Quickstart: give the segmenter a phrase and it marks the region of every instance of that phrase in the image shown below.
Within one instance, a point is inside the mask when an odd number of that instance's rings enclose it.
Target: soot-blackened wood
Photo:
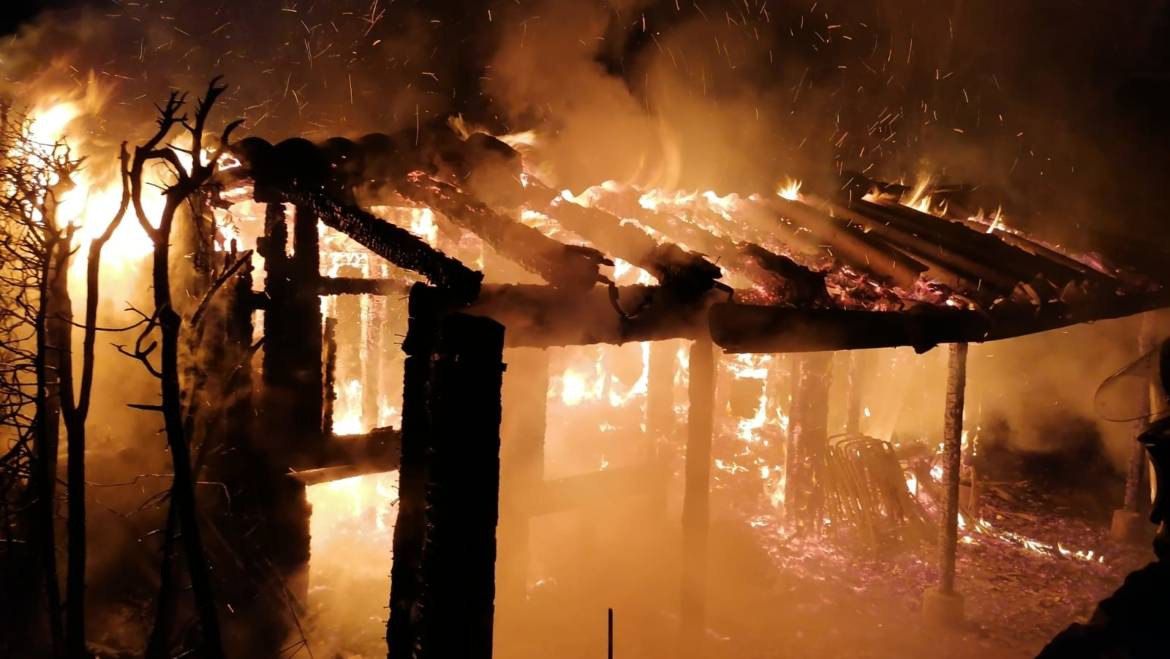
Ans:
[[[442,320],[431,371],[432,446],[427,493],[427,533],[423,561],[423,588],[418,659],[491,659],[495,588],[496,530],[498,517],[500,433],[504,327],[489,319],[454,313]]]
[[[516,614],[516,608],[525,600],[527,576],[530,521],[544,475],[544,448],[547,419],[546,413],[549,384],[549,356],[545,349],[508,349],[505,355],[507,370],[504,376],[501,459],[501,505],[499,561],[499,601],[501,605],[501,616]]]
[[[832,364],[832,353],[821,352],[803,354],[796,357],[793,372],[792,408],[785,462],[785,524],[798,533],[810,533],[820,528],[824,503],[824,463],[827,452],[829,398]]]
[[[709,482],[712,457],[711,450],[714,419],[716,366],[714,347],[708,339],[700,339],[691,344],[689,360],[689,388],[688,435],[682,520],[683,533],[681,606],[680,611],[680,648],[686,656],[706,656],[701,647],[705,634],[705,625],[708,527],[709,523]]]
[[[946,595],[954,594],[956,552],[958,535],[959,488],[964,404],[965,400],[966,368],[968,345],[964,343],[951,344],[949,351],[943,445],[943,485],[944,499],[940,523],[939,560],[939,592]]]
[[[408,330],[402,346],[405,354],[400,466],[399,471],[399,508],[393,536],[393,557],[387,638],[389,659],[413,659],[419,636],[416,619],[421,589],[421,570],[424,540],[426,535],[426,499],[429,449],[431,441],[431,416],[428,402],[431,365],[439,321],[447,304],[440,290],[417,283],[411,290],[408,307]]]

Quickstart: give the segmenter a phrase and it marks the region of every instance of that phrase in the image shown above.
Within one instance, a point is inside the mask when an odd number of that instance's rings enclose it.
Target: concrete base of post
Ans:
[[[1111,535],[1118,541],[1136,544],[1147,544],[1152,540],[1155,530],[1154,525],[1141,513],[1121,509],[1114,511],[1111,526]]]
[[[964,620],[964,599],[960,594],[952,592],[948,594],[932,588],[924,592],[922,609],[924,616],[931,620],[950,626],[959,626]]]

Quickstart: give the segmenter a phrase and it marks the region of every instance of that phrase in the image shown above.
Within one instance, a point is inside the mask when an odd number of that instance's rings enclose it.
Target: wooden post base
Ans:
[[[931,620],[947,626],[960,626],[964,620],[964,599],[959,593],[947,593],[932,588],[924,592],[922,611],[924,616]]]
[[[1135,544],[1149,544],[1152,540],[1156,529],[1143,514],[1136,512],[1120,509],[1114,511],[1110,531],[1113,538],[1119,541]]]

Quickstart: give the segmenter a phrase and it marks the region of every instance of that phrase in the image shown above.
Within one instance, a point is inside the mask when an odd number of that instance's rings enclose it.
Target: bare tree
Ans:
[[[72,184],[71,176],[80,164],[62,142],[44,143],[35,140],[28,117],[12,117],[5,110],[0,117],[0,223],[2,256],[0,268],[0,294],[3,304],[0,313],[0,352],[4,359],[0,377],[5,452],[0,458],[0,485],[8,550],[18,534],[26,534],[30,541],[25,557],[31,559],[34,577],[42,585],[50,644],[54,656],[64,650],[55,538],[57,462],[61,416],[60,367],[69,358],[62,353],[61,336],[67,333],[60,311],[70,303],[67,294],[62,297],[75,225],[61,222],[57,215],[61,196]]]
[[[180,343],[183,332],[193,319],[184,319],[176,309],[171,296],[170,247],[177,211],[195,195],[206,194],[218,161],[233,131],[241,122],[232,122],[221,133],[218,144],[206,150],[206,128],[211,109],[225,89],[216,77],[194,106],[193,119],[182,112],[186,104],[186,94],[173,93],[159,108],[158,129],[152,138],[135,148],[127,176],[130,192],[130,203],[140,224],[153,243],[152,278],[154,308],[132,350],[120,348],[141,362],[160,382],[160,405],[144,407],[161,412],[174,471],[171,495],[171,515],[181,534],[182,546],[203,636],[202,656],[223,657],[223,650],[216,607],[198,520],[189,437],[188,404],[184,401],[180,385]],[[153,163],[161,163],[168,168],[172,182],[163,187],[164,206],[155,222],[151,220],[143,205],[145,167]],[[189,139],[188,147],[180,147],[168,142],[173,131]],[[164,554],[164,563],[169,562],[169,555]]]
[[[65,644],[68,657],[85,656],[85,574],[87,547],[85,474],[86,428],[91,398],[95,366],[95,346],[98,329],[97,314],[100,297],[101,252],[122,222],[129,204],[130,190],[128,182],[128,154],[124,142],[120,151],[122,195],[118,209],[104,231],[90,242],[87,257],[85,310],[82,345],[81,373],[76,394],[72,354],[72,309],[67,288],[63,285],[61,335],[58,340],[62,348],[60,393],[68,443],[67,464],[67,481],[68,503]]]

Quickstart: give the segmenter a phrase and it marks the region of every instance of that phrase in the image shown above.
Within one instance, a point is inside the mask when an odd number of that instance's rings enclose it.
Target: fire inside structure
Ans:
[[[401,130],[267,132],[224,115],[226,85],[217,77],[198,97],[176,92],[158,99],[155,133],[112,149],[78,127],[108,102],[92,78],[75,93],[4,105],[0,121],[0,355],[0,516],[0,655],[39,657],[528,657],[901,656],[1032,656],[1150,557],[1146,456],[1130,423],[1112,457],[1096,426],[1021,373],[1034,368],[1085,408],[1103,373],[1152,348],[1170,291],[1163,247],[1084,228],[1082,246],[1020,226],[994,190],[928,175],[896,183],[837,161],[831,174],[780,178],[771,187],[723,193],[637,179],[568,185],[547,143],[558,130],[498,131],[455,114],[414,115]],[[1079,366],[1033,365],[1050,352]],[[884,109],[874,132],[898,119]]]

